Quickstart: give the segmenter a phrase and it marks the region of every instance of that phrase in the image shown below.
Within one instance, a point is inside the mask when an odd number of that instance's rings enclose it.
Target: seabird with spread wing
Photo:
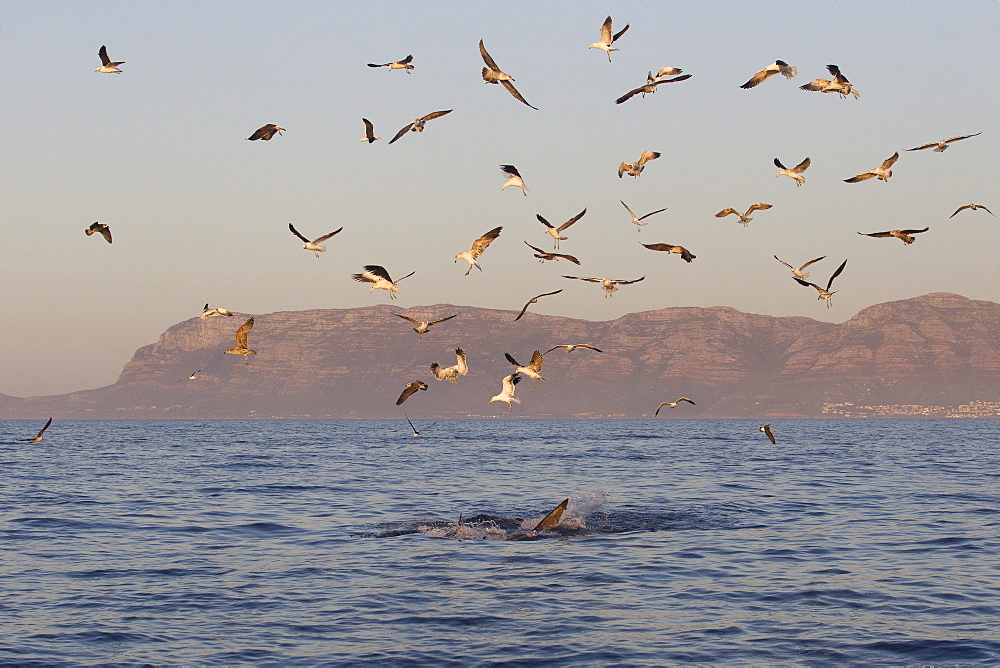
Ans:
[[[661,251],[669,253],[679,254],[685,262],[690,263],[697,257],[685,248],[681,246],[664,243],[656,243],[654,244],[640,244],[648,249],[655,251]]]
[[[777,74],[782,74],[787,80],[797,75],[797,68],[789,65],[785,62],[781,60],[777,60],[755,74],[745,83],[739,87],[745,89],[749,89],[756,86]]]
[[[326,246],[320,244],[324,241],[334,236],[342,231],[343,227],[332,232],[319,237],[311,241],[304,236],[295,229],[292,223],[288,223],[288,228],[294,235],[304,242],[303,249],[313,251],[316,258],[320,258],[320,253],[325,252]]]
[[[431,321],[424,321],[401,314],[396,313],[395,315],[419,326],[412,328],[421,339],[423,334],[427,332],[431,326],[447,321],[455,317],[460,314],[456,314],[435,320]]]
[[[676,407],[680,402],[687,402],[695,406],[695,402],[690,399],[686,397],[680,397],[677,401],[673,402],[662,402],[659,406],[654,414],[654,417],[658,416],[658,414],[663,407],[665,406],[672,409]]]
[[[396,401],[396,405],[398,406],[405,402],[410,396],[421,390],[427,390],[428,388],[427,384],[417,380],[410,383],[408,383]]]
[[[364,142],[368,142],[370,144],[377,140],[381,140],[382,138],[374,135],[373,125],[367,118],[362,118],[365,128],[365,135],[360,138],[360,141]]]
[[[370,294],[376,289],[383,289],[389,292],[390,299],[395,299],[395,293],[399,293],[398,283],[413,275],[415,271],[410,273],[396,281],[393,281],[385,268],[378,265],[364,265],[365,272],[358,274],[352,274],[352,279],[362,283],[371,283]]]
[[[122,71],[117,67],[125,62],[124,61],[112,62],[109,57],[107,51],[106,46],[102,45],[99,50],[99,57],[102,63],[101,67],[97,68],[94,72],[107,73],[122,73]]]
[[[818,78],[809,83],[800,86],[800,89],[808,91],[816,91],[824,93],[838,93],[843,99],[852,94],[855,99],[859,99],[860,94],[842,74],[838,66],[831,64],[826,68],[834,78],[832,81],[824,78]]]
[[[801,265],[800,267],[796,268],[774,255],[773,257],[782,264],[790,269],[794,277],[803,279],[807,278],[810,274],[803,271],[808,266],[825,258],[827,256],[822,256],[811,260]]]
[[[522,373],[533,379],[533,385],[537,387],[537,380],[545,380],[540,374],[543,361],[543,357],[539,350],[535,350],[532,355],[529,365],[525,366],[521,365],[508,353],[504,354],[506,359],[515,366],[515,373]]]
[[[517,316],[514,320],[516,321],[522,318],[527,311],[528,307],[533,304],[537,303],[541,297],[554,295],[562,292],[562,289],[547,293],[543,293],[532,298],[526,303]]]
[[[564,275],[563,277],[568,279],[581,280],[600,284],[605,293],[605,298],[611,297],[618,289],[615,285],[626,285],[636,283],[644,280],[644,276],[637,279],[630,280],[618,279],[610,279],[606,277],[601,278],[568,276]]]
[[[394,143],[409,131],[418,132],[422,132],[427,121],[435,119],[445,115],[454,110],[450,110],[437,111],[429,113],[421,117],[416,119],[402,128],[388,144]]]
[[[894,237],[900,239],[906,246],[914,243],[915,239],[912,235],[929,231],[929,226],[922,229],[894,230],[872,233],[862,233],[858,232],[859,235],[881,238],[885,238]]]
[[[927,149],[933,147],[934,152],[944,152],[949,146],[952,143],[982,134],[981,132],[973,134],[954,137],[944,140],[933,142],[909,149],[904,149],[908,151],[915,151]]]
[[[389,70],[400,69],[404,71],[409,75],[414,68],[412,64],[413,57],[411,53],[406,58],[393,62],[381,64],[367,63],[368,67],[373,68],[387,67]]]
[[[535,214],[538,221],[544,225],[546,229],[545,232],[549,234],[554,240],[554,249],[559,249],[559,242],[568,238],[559,234],[574,224],[586,214],[587,209],[585,209],[559,226],[555,227],[539,214]]]
[[[617,172],[620,179],[626,173],[634,177],[638,177],[644,169],[646,163],[661,156],[661,152],[649,151],[643,151],[639,159],[634,163],[621,162]]]
[[[16,439],[17,441],[24,442],[36,443],[41,441],[44,433],[49,427],[51,424],[53,419],[51,416],[48,420],[38,433],[33,438],[23,439]]]
[[[653,215],[667,210],[667,208],[656,210],[639,217],[630,209],[630,207],[620,200],[620,201],[632,219],[632,223],[636,226],[637,232],[641,232],[641,227],[647,225],[643,220]]]
[[[730,207],[724,209],[716,214],[715,217],[719,218],[723,218],[729,215],[735,215],[739,217],[739,222],[746,226],[752,221],[750,214],[759,210],[766,210],[772,208],[772,204],[762,203],[752,203],[745,213],[741,214],[736,210]]]
[[[251,317],[238,329],[235,336],[236,340],[236,346],[224,352],[228,354],[243,355],[245,364],[249,364],[249,359],[248,355],[253,354],[257,354],[256,351],[248,348],[248,335],[254,324],[254,317]]]
[[[773,159],[774,164],[780,171],[775,175],[778,177],[784,175],[789,177],[796,181],[796,186],[804,185],[805,179],[802,173],[810,166],[811,162],[810,158],[806,157],[805,159],[793,168],[790,169],[785,167],[778,158]]]
[[[487,66],[482,69],[482,77],[485,83],[492,84],[502,84],[513,97],[524,104],[532,108],[537,110],[537,108],[530,104],[525,99],[517,90],[512,83],[515,80],[510,76],[502,71],[484,47],[483,39],[479,41],[479,47],[482,58]]]
[[[637,94],[640,94],[644,98],[646,94],[651,94],[656,92],[657,86],[668,83],[679,82],[691,78],[691,73],[668,79],[658,78],[652,78],[650,73],[647,78],[647,83],[630,91],[616,99],[616,104],[622,104]]]
[[[512,412],[512,402],[516,403],[520,403],[519,399],[514,397],[515,388],[516,384],[520,382],[521,376],[516,372],[502,378],[502,389],[501,393],[491,398],[488,404],[499,401],[508,403],[509,411]]]
[[[459,259],[463,259],[469,263],[469,267],[465,274],[467,277],[474,266],[482,271],[481,267],[478,262],[478,259],[490,244],[494,240],[499,236],[502,230],[502,226],[498,226],[477,239],[468,250],[455,255],[455,260],[456,264]]]
[[[467,374],[468,370],[466,354],[462,348],[456,348],[455,351],[457,361],[455,365],[446,368],[442,367],[436,362],[430,365],[430,369],[437,380],[441,380],[448,379],[450,383],[457,384],[458,376]]]
[[[84,230],[87,237],[99,232],[110,245],[112,242],[112,235],[109,226],[105,224],[94,221],[89,227]]]
[[[500,168],[503,173],[508,177],[508,181],[504,183],[501,189],[502,191],[509,187],[517,187],[522,189],[522,193],[525,197],[527,189],[518,171],[514,165],[501,165]]]
[[[837,291],[831,291],[830,289],[835,278],[841,274],[847,263],[847,258],[844,261],[831,276],[825,288],[797,277],[793,277],[795,281],[804,286],[813,287],[819,293],[817,299],[826,301],[827,309],[832,306],[831,297]]]
[[[612,17],[608,16],[602,25],[601,30],[601,40],[592,44],[587,49],[597,48],[604,51],[608,58],[609,64],[611,61],[611,52],[621,50],[617,48],[612,48],[612,44],[618,40],[629,28],[628,24],[618,33],[612,33]]]
[[[274,124],[266,124],[255,131],[247,139],[251,141],[255,141],[259,140],[268,141],[276,134],[281,135],[285,129]]]
[[[855,183],[875,178],[887,182],[892,175],[891,167],[899,158],[898,150],[890,157],[882,162],[880,166],[869,171],[844,180],[846,183]]]

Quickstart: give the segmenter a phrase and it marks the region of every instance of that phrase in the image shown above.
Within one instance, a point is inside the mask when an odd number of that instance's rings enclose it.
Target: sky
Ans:
[[[1000,73],[996,35],[1000,5],[992,2],[695,2],[657,3],[562,2],[489,4],[457,2],[114,2],[6,3],[2,51],[3,171],[0,318],[0,392],[23,397],[110,385],[137,348],[154,342],[167,327],[200,314],[205,302],[245,314],[386,304],[389,295],[350,280],[366,264],[383,265],[395,278],[416,270],[400,287],[399,309],[442,303],[517,311],[535,293],[564,290],[532,307],[538,313],[605,321],[632,312],[678,306],[732,306],[740,311],[842,322],[869,305],[943,291],[991,301],[1000,297],[1000,220],[980,210],[948,216],[962,204],[979,203],[1000,214],[997,83]],[[557,225],[586,208],[588,213],[567,232],[560,251],[580,257],[583,266],[536,261],[523,242],[552,249],[536,213]],[[774,255],[796,265],[822,255],[809,279],[821,284],[847,258],[830,310],[774,259]],[[837,64],[861,94],[858,100],[797,89]],[[480,78],[479,39],[537,112]],[[615,100],[666,64],[693,76],[617,106]],[[498,224],[504,230],[481,258],[482,273],[452,258]],[[588,48],[609,13],[617,30],[629,23],[612,56]],[[799,68],[793,80],[777,76],[748,91],[739,86],[777,58]],[[564,275],[646,279],[607,298],[597,285],[560,278]],[[344,227],[318,260],[286,229],[289,222],[310,238]],[[617,166],[647,150],[662,152],[638,179],[617,177]],[[727,206],[742,210],[754,202],[771,203],[747,227],[713,215]],[[856,233],[931,226],[912,246]],[[388,146],[395,132],[420,115],[449,108],[454,112]],[[875,167],[900,150],[890,181],[842,182]],[[698,257],[693,263],[644,249],[638,242],[682,244]],[[811,157],[804,187],[776,174],[775,156],[789,166]],[[924,143],[979,132],[942,153],[902,151]],[[530,190],[502,189],[501,163],[516,165]],[[667,206],[638,233],[619,200],[640,214]],[[268,143],[244,140],[267,122],[287,129]],[[402,58],[413,54],[413,74],[365,67]],[[96,74],[102,43],[124,74]],[[82,234],[94,220],[110,225],[115,243]],[[361,143],[362,117],[370,119],[382,141]]]

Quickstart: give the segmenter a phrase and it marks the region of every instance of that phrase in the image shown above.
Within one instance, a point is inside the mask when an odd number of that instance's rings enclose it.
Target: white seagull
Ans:
[[[533,385],[537,387],[537,380],[545,380],[540,374],[543,361],[543,356],[539,350],[535,350],[532,355],[529,366],[523,366],[514,358],[508,353],[504,354],[506,359],[515,366],[515,373],[522,373],[533,379]]]
[[[488,404],[499,401],[508,403],[509,411],[512,412],[512,402],[516,403],[520,403],[519,399],[514,397],[515,388],[516,384],[520,382],[521,376],[516,372],[504,377],[502,381],[502,389],[501,393],[491,398]]]
[[[430,369],[437,380],[441,380],[448,379],[452,384],[457,384],[459,375],[467,375],[468,369],[466,355],[463,349],[456,347],[455,352],[457,361],[455,365],[450,367],[444,368],[435,362],[430,365]]]
[[[482,77],[485,83],[492,84],[502,84],[513,97],[524,104],[532,108],[537,110],[537,108],[530,104],[525,99],[517,90],[512,83],[515,80],[510,75],[503,72],[485,49],[483,41],[480,39],[479,47],[482,58],[487,66],[482,69]]]
[[[601,40],[592,44],[587,49],[597,48],[604,51],[608,58],[609,64],[611,61],[611,52],[621,50],[617,48],[612,48],[612,44],[618,40],[629,28],[628,23],[620,32],[612,34],[612,17],[608,16],[602,25],[601,30]]]
[[[536,214],[536,217],[546,228],[545,232],[549,234],[554,240],[554,249],[558,249],[560,241],[569,238],[560,234],[579,220],[586,214],[587,210],[586,208],[578,214],[567,221],[556,227],[551,224],[544,218],[540,214]]]
[[[335,231],[319,237],[311,241],[297,231],[291,222],[288,225],[290,231],[297,237],[304,242],[303,249],[313,251],[316,258],[320,258],[320,253],[325,252],[326,246],[318,244],[332,237],[342,231],[342,227]]]
[[[685,397],[681,397],[675,402],[662,402],[659,406],[654,414],[654,417],[657,416],[661,409],[665,406],[672,409],[676,407],[680,402],[687,402],[695,406],[695,402],[690,399]]]
[[[402,128],[388,144],[394,143],[409,131],[418,132],[422,132],[427,121],[446,115],[453,110],[449,110],[437,111],[429,113],[421,117],[416,119]]]
[[[744,89],[749,89],[754,87],[765,81],[775,75],[780,73],[788,79],[797,75],[797,68],[789,65],[785,62],[781,60],[777,60],[758,72],[740,87]]]
[[[23,439],[16,439],[17,441],[24,442],[36,443],[41,441],[44,433],[52,423],[52,416],[48,420],[38,433],[33,438]]]
[[[94,71],[96,72],[103,73],[122,73],[122,71],[117,67],[125,62],[124,61],[112,62],[108,56],[106,46],[102,45],[99,50],[99,55],[102,65]]]
[[[796,268],[774,255],[773,257],[782,264],[790,269],[794,277],[803,279],[807,278],[810,274],[802,271],[808,266],[825,258],[827,256],[822,256],[811,260],[801,265],[800,267]]]
[[[933,142],[906,150],[909,151],[915,151],[935,147],[932,149],[936,152],[943,152],[948,148],[951,143],[982,134],[981,132],[973,134],[953,137],[949,139]]]
[[[209,304],[205,303],[200,317],[203,318],[216,317],[221,316],[230,317],[235,315],[235,313],[221,307],[209,308]]]
[[[418,325],[417,327],[412,328],[418,335],[421,339],[423,334],[427,332],[431,326],[451,319],[460,314],[458,314],[431,321],[424,321],[401,314],[396,313],[396,316]]]
[[[793,277],[795,281],[804,286],[811,286],[819,292],[817,299],[826,300],[827,309],[832,306],[831,299],[832,295],[837,291],[829,291],[833,281],[843,270],[847,263],[846,258],[844,261],[831,276],[825,288],[823,288],[813,283],[809,282],[797,277]]]
[[[379,136],[375,136],[374,133],[373,125],[367,118],[362,118],[365,128],[365,135],[360,138],[360,141],[365,142],[372,143],[377,140],[383,139]]]
[[[762,203],[754,203],[747,209],[745,213],[741,214],[736,210],[730,207],[724,209],[716,214],[715,217],[719,218],[723,218],[729,215],[735,215],[739,217],[739,222],[746,226],[752,221],[750,214],[759,210],[766,210],[772,208],[772,204]]]
[[[601,284],[602,289],[606,292],[605,298],[611,297],[618,289],[615,285],[626,285],[636,283],[644,280],[644,276],[634,280],[614,279],[610,279],[606,277],[601,278],[568,276],[564,275],[563,277],[568,279],[581,280]]]
[[[589,344],[575,344],[571,345],[563,344],[554,346],[546,351],[543,355],[551,352],[556,349],[562,349],[569,353],[578,348],[593,350],[597,352],[603,352],[603,351]]]
[[[892,175],[891,167],[899,158],[898,150],[889,158],[883,161],[880,166],[866,172],[845,180],[844,181],[848,183],[855,183],[875,178],[887,182]]]
[[[807,84],[800,86],[800,89],[808,91],[816,91],[824,93],[839,93],[843,99],[852,94],[855,99],[859,99],[860,94],[842,74],[837,65],[827,65],[827,69],[834,78],[832,81],[824,78],[818,78]]]
[[[641,232],[641,227],[648,224],[641,221],[653,215],[667,210],[667,208],[656,210],[639,217],[622,201],[620,201],[632,219],[632,223],[637,226],[637,232]]]
[[[248,355],[253,354],[257,354],[256,351],[248,348],[248,335],[254,324],[254,319],[252,316],[238,329],[235,336],[237,345],[233,348],[225,351],[228,354],[244,355],[245,364],[249,364],[249,359]]]
[[[384,267],[377,265],[364,265],[365,272],[358,274],[352,274],[353,280],[364,283],[371,283],[370,294],[376,289],[383,289],[389,291],[390,299],[395,299],[395,293],[399,293],[398,283],[413,275],[415,271],[410,273],[394,282]]]
[[[502,191],[509,187],[517,187],[522,189],[522,193],[525,197],[527,189],[523,181],[521,176],[515,166],[511,165],[501,165],[500,169],[509,179],[501,188]]]
[[[805,179],[802,173],[810,166],[811,160],[807,156],[801,163],[790,169],[785,167],[778,158],[773,159],[774,165],[778,167],[780,171],[775,175],[778,177],[784,175],[789,177],[796,181],[797,186],[804,185]]]
[[[502,226],[498,226],[477,239],[468,250],[455,255],[455,264],[459,259],[463,259],[469,263],[469,267],[465,274],[467,277],[474,266],[482,271],[481,267],[477,260],[491,243],[494,240],[499,236],[502,230]]]
[[[414,68],[414,67],[411,63],[413,58],[412,54],[399,61],[381,64],[367,63],[368,67],[373,68],[387,67],[389,70],[400,69],[404,70],[409,75]]]
[[[626,173],[634,177],[638,177],[642,172],[646,163],[661,156],[661,153],[652,151],[644,151],[635,163],[631,163],[621,162],[617,172],[620,179]]]

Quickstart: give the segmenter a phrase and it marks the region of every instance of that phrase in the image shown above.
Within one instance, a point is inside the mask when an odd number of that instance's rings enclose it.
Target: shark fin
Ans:
[[[562,514],[567,508],[569,499],[567,498],[558,505],[539,522],[533,529],[535,531],[550,530],[556,527],[560,522]]]

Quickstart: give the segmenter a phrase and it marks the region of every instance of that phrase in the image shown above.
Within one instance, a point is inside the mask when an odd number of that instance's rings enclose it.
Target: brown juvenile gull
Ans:
[[[460,348],[456,348],[455,351],[457,361],[455,365],[450,367],[444,368],[435,362],[430,365],[430,369],[437,380],[441,380],[448,379],[452,384],[457,384],[459,375],[466,375],[468,372],[467,360],[465,352]]]
[[[616,99],[616,104],[621,104],[637,94],[640,94],[644,98],[647,93],[651,94],[656,92],[656,87],[661,84],[683,81],[692,77],[689,73],[675,78],[666,79],[654,78],[643,85],[630,91]],[[648,79],[652,76],[650,72]]]
[[[807,272],[803,272],[802,270],[814,263],[826,258],[826,256],[822,256],[811,260],[801,265],[800,267],[796,268],[774,255],[773,257],[782,264],[790,269],[794,277],[804,279],[811,275]]]
[[[847,263],[847,258],[844,261],[831,276],[825,288],[823,288],[813,283],[809,282],[797,277],[793,277],[795,281],[804,286],[812,287],[819,292],[817,299],[826,300],[827,309],[832,306],[831,297],[836,291],[830,291],[833,281],[843,270]]]
[[[612,48],[612,44],[618,40],[629,28],[628,23],[623,29],[617,33],[612,34],[612,17],[608,16],[602,25],[601,30],[601,40],[592,44],[587,49],[597,48],[605,51],[610,64],[611,60],[610,52],[621,50],[617,48]]]
[[[512,402],[520,403],[519,399],[514,397],[515,388],[516,384],[520,382],[521,376],[516,372],[504,377],[502,381],[502,389],[501,393],[492,397],[488,403],[491,403],[499,401],[508,403],[509,411],[512,412]]]
[[[571,226],[583,217],[588,210],[586,208],[578,214],[567,221],[556,227],[551,224],[544,218],[540,214],[536,214],[536,218],[546,227],[546,231],[554,240],[554,249],[558,249],[560,241],[569,238],[560,234],[560,233]]]
[[[503,72],[485,49],[483,41],[480,39],[479,47],[482,58],[487,66],[482,69],[482,77],[484,81],[489,84],[502,84],[513,97],[524,104],[532,108],[537,110],[537,108],[530,104],[525,99],[517,90],[512,83],[514,80],[511,76]]]
[[[317,238],[311,241],[297,231],[291,222],[288,225],[290,231],[297,237],[304,242],[302,249],[314,251],[315,257],[320,258],[320,253],[325,252],[327,246],[319,245],[322,242],[332,237],[342,231],[342,227],[332,232]]]
[[[33,438],[23,439],[16,439],[17,441],[24,442],[36,443],[41,441],[44,433],[51,424],[52,422],[52,416],[48,420],[38,433]]]
[[[866,172],[845,180],[844,181],[848,183],[855,183],[875,178],[887,182],[892,175],[891,167],[899,159],[899,153],[897,152],[890,157],[882,162],[880,166]]]
[[[665,402],[661,403],[654,414],[654,417],[657,416],[661,409],[665,406],[672,409],[676,407],[680,402],[688,402],[695,406],[695,402],[688,398],[684,397],[681,397],[674,402]]]
[[[741,214],[736,210],[730,207],[724,209],[716,214],[714,217],[723,218],[729,215],[735,215],[739,217],[739,222],[746,226],[752,221],[750,214],[759,210],[766,210],[772,208],[772,204],[762,203],[754,203],[747,209],[745,213]]]
[[[509,187],[517,187],[522,189],[522,194],[526,197],[526,187],[521,176],[515,166],[511,165],[500,165],[501,172],[510,178],[508,180],[501,188],[502,191]]]
[[[525,304],[518,315],[514,320],[516,321],[520,319],[526,312],[529,306],[533,304],[537,303],[538,299],[545,296],[549,296],[557,294],[563,291],[562,289],[547,293],[543,293],[532,298]]]
[[[444,116],[453,110],[444,110],[429,113],[421,117],[416,119],[402,128],[388,144],[394,143],[409,131],[418,132],[422,132],[427,121]]]
[[[424,321],[401,314],[395,314],[396,316],[418,325],[417,327],[412,328],[418,335],[421,339],[423,334],[427,332],[431,326],[451,319],[460,314],[456,314],[432,321]]]
[[[652,151],[644,151],[635,163],[631,163],[621,162],[618,171],[618,175],[620,179],[626,173],[634,177],[638,177],[642,172],[646,163],[661,156],[661,153]]]
[[[618,279],[610,279],[606,277],[601,278],[568,276],[564,275],[563,277],[568,279],[581,280],[600,284],[605,293],[605,298],[611,297],[618,289],[615,285],[626,285],[636,283],[644,280],[644,276],[637,279],[630,280]]]
[[[404,402],[412,395],[418,391],[423,390],[427,390],[428,388],[427,384],[419,380],[417,380],[408,384],[399,396],[396,402],[397,407]]]
[[[951,143],[982,134],[981,132],[973,134],[953,137],[949,139],[933,142],[906,150],[909,151],[915,151],[935,147],[932,149],[936,152],[943,152],[948,148]]]
[[[251,141],[255,141],[260,140],[269,141],[276,133],[280,135],[285,129],[274,124],[267,124],[257,129],[250,137],[246,138]]]
[[[502,226],[498,226],[483,235],[473,242],[469,250],[459,253],[455,255],[455,264],[459,259],[463,259],[469,263],[469,267],[465,274],[467,277],[474,266],[482,271],[481,267],[477,260],[491,243],[499,236],[502,230]]]
[[[364,283],[371,283],[370,294],[376,289],[383,289],[389,291],[390,299],[395,299],[395,293],[399,293],[398,283],[413,275],[415,271],[410,273],[396,281],[393,281],[385,268],[378,265],[364,265],[365,272],[358,274],[352,274],[353,280]]]
[[[801,163],[790,169],[785,167],[778,158],[773,159],[774,165],[778,167],[780,171],[775,175],[778,177],[784,175],[789,177],[796,181],[797,186],[804,185],[805,179],[802,174],[809,166],[811,162],[810,158],[806,157]]]
[[[252,316],[238,329],[235,336],[236,340],[236,347],[225,351],[226,354],[244,355],[245,364],[249,363],[248,355],[253,354],[257,354],[256,351],[248,348],[248,335],[254,324],[254,319]]]
[[[832,81],[824,78],[818,78],[809,83],[800,86],[800,89],[810,91],[816,91],[824,93],[839,93],[843,99],[852,94],[855,99],[859,99],[860,94],[842,74],[838,66],[832,65],[827,65],[827,69],[834,78]]]
[[[85,229],[85,235],[90,236],[96,232],[100,233],[110,245],[112,242],[112,235],[109,226],[98,222],[95,222]]]
[[[365,135],[360,138],[360,141],[365,142],[372,143],[377,140],[381,140],[382,138],[374,135],[373,125],[367,118],[362,118],[365,128]]]
[[[881,238],[894,237],[900,239],[906,245],[914,244],[915,238],[911,235],[928,231],[930,227],[926,227],[922,229],[894,230],[872,233],[862,233],[858,232],[859,235]]]
[[[690,263],[697,257],[682,246],[665,243],[657,243],[655,244],[640,244],[648,249],[655,251],[661,251],[671,253],[679,254],[685,262]]]
[[[539,350],[535,350],[532,355],[529,365],[523,366],[518,362],[508,353],[504,354],[506,359],[515,366],[515,373],[523,373],[527,376],[533,379],[533,385],[537,387],[537,380],[545,380],[540,374],[543,361],[543,357]]]
[[[789,65],[785,62],[781,60],[777,60],[758,72],[740,87],[744,89],[749,89],[755,87],[764,81],[779,73],[789,79],[797,75],[797,68]]]
[[[995,217],[996,217],[986,206],[979,204],[968,204],[959,207],[949,218],[953,217],[960,212],[967,209],[974,210],[982,209],[989,213]]]
[[[620,201],[632,219],[632,223],[637,226],[637,232],[641,232],[641,227],[647,225],[643,220],[653,215],[667,210],[667,208],[656,210],[639,217],[622,201]]]
[[[117,67],[125,62],[124,61],[112,62],[108,56],[106,46],[102,45],[99,50],[99,55],[102,65],[94,71],[96,72],[105,73],[122,73],[122,71]]]
[[[570,345],[564,344],[554,346],[546,351],[543,355],[551,352],[556,349],[562,349],[569,353],[578,348],[593,350],[597,352],[603,352],[603,351],[589,344],[574,344]]]
[[[411,63],[413,58],[412,54],[398,61],[381,64],[367,63],[368,67],[375,68],[386,67],[390,70],[399,69],[403,70],[409,75],[414,68],[414,67]]]

